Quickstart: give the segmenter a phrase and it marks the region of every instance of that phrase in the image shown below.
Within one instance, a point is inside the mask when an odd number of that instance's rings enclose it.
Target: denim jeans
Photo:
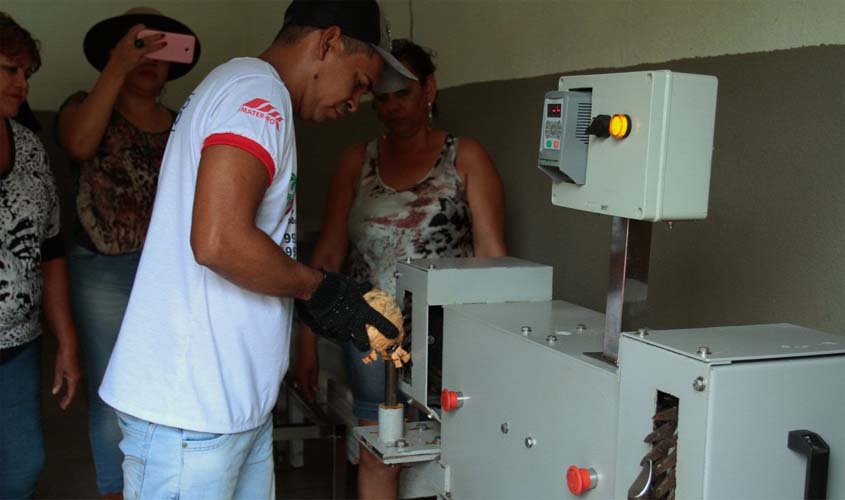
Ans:
[[[117,411],[118,420],[124,436],[120,446],[124,454],[124,500],[146,499],[213,500],[235,499],[242,500],[269,500],[275,498],[275,485],[273,461],[272,418],[268,418],[265,423],[255,429],[234,434],[216,434],[192,431],[155,424]]]
[[[379,361],[365,364],[360,360],[368,353],[359,351],[350,340],[343,344],[344,357],[349,385],[353,394],[353,415],[360,419],[378,421],[378,405],[384,402],[386,380],[385,363]]]
[[[24,499],[31,498],[36,488],[38,477],[44,465],[45,455],[41,425],[40,404],[40,351],[40,338],[22,346],[4,350],[0,364],[0,499]]]
[[[69,260],[71,301],[75,323],[78,331],[80,348],[84,367],[87,394],[89,403],[88,414],[89,435],[96,472],[98,488],[101,494],[119,492],[123,490],[122,469],[123,456],[118,446],[122,437],[114,410],[103,402],[97,392],[116,341],[128,301],[141,253],[110,256],[101,255],[76,245],[71,251]]]

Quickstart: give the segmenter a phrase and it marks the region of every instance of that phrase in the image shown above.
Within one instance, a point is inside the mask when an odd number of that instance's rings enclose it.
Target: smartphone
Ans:
[[[191,63],[193,60],[196,41],[194,36],[185,34],[153,30],[143,30],[138,33],[137,38],[143,38],[157,34],[163,34],[165,38],[161,39],[167,43],[167,45],[156,51],[146,54],[147,58],[172,62],[183,63]]]

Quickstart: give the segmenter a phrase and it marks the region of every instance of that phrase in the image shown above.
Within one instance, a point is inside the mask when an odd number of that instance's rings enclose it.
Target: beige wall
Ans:
[[[598,67],[616,67],[692,57],[764,51],[812,45],[845,43],[845,0],[383,0],[396,37],[410,34],[410,5],[413,9],[415,39],[440,53],[438,77],[441,88],[474,82],[526,77]],[[203,40],[203,57],[196,71],[169,86],[165,101],[175,107],[211,68],[235,55],[254,55],[263,49],[279,28],[287,1],[272,0],[4,0],[0,9],[7,11],[43,41],[44,68],[34,77],[31,100],[35,109],[56,109],[64,97],[78,89],[89,87],[97,74],[85,61],[80,47],[85,33],[93,23],[139,4],[155,7],[189,24]]]

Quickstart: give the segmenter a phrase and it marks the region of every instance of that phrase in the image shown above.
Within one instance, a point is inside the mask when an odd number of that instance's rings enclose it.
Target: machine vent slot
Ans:
[[[676,488],[676,470],[677,462],[679,399],[671,394],[657,391],[656,406],[656,411],[653,418],[653,431],[645,438],[645,442],[652,444],[652,449],[645,457],[651,460],[653,465],[653,485],[648,498],[655,500],[674,500]]]
[[[657,391],[656,398],[656,409],[652,419],[653,423],[651,432],[645,437],[644,442],[650,445],[650,449],[640,462],[642,469],[640,473],[630,486],[628,492],[628,499],[667,500],[675,500],[678,435],[679,398],[667,393]]]
[[[586,131],[591,122],[591,102],[578,102],[576,125],[576,138],[584,144],[589,144],[589,136]]]
[[[443,306],[429,306],[428,361],[428,403],[429,407],[440,407],[440,395],[442,388],[443,326],[444,320]]]

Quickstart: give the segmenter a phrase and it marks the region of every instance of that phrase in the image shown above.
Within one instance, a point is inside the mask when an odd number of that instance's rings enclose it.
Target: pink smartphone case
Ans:
[[[155,34],[162,33],[166,36],[162,39],[168,44],[159,50],[146,54],[147,58],[180,63],[191,63],[194,57],[195,41],[195,37],[190,35],[185,34],[151,30],[143,30],[138,34],[138,38],[144,38]]]

